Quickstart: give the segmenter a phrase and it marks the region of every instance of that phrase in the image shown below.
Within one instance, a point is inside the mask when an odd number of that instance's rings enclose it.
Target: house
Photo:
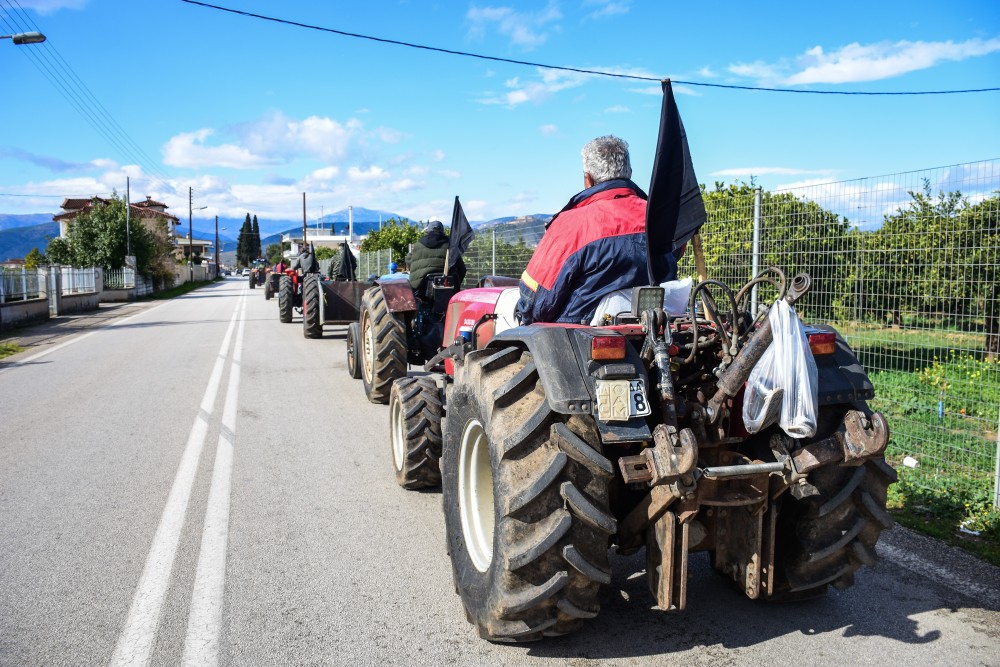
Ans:
[[[153,200],[148,195],[144,201],[130,203],[130,219],[141,221],[150,231],[157,232],[156,221],[165,219],[168,223],[168,228],[171,236],[176,236],[176,229],[180,222],[178,218],[166,212],[168,205]],[[102,204],[110,203],[111,199],[96,198],[65,198],[60,207],[63,212],[54,216],[53,221],[60,223],[60,237],[64,238],[68,236],[69,229],[76,216],[91,209],[95,203]]]

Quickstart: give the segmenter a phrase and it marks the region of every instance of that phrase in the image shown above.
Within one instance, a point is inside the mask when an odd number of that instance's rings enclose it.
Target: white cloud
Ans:
[[[46,15],[51,14],[61,9],[73,9],[77,10],[82,9],[87,4],[87,0],[20,0],[19,4],[22,9],[32,9],[42,15]]]
[[[390,144],[395,144],[400,142],[404,138],[404,134],[402,132],[390,128],[380,127],[375,130],[376,135],[385,143]]]
[[[390,174],[380,167],[373,165],[367,169],[363,170],[357,167],[352,167],[348,169],[347,175],[350,180],[356,182],[367,182],[384,180],[390,178]]]
[[[513,107],[528,102],[542,102],[558,92],[583,85],[593,75],[540,68],[536,68],[539,80],[524,82],[518,77],[506,81],[505,86],[513,90],[501,95],[490,94],[479,100],[484,104],[501,104]]]
[[[403,192],[418,189],[423,187],[423,184],[409,178],[405,178],[401,180],[390,184],[389,189],[392,192]]]
[[[209,146],[204,143],[216,131],[205,128],[194,132],[182,133],[171,138],[163,148],[164,163],[169,166],[194,168],[223,167],[238,169],[248,169],[276,163],[275,161],[253,154],[245,147],[234,144],[224,144],[216,146]]]
[[[461,173],[454,170],[443,169],[436,172],[441,176],[453,180],[461,178]]]
[[[438,162],[445,160],[445,153],[439,149],[433,152],[433,159]]]
[[[420,165],[415,165],[407,168],[404,172],[405,175],[410,176],[426,176],[430,172],[430,168],[426,166]]]
[[[628,107],[621,105],[614,105],[616,106],[609,107],[604,110],[605,113],[630,113],[631,111]]]
[[[530,50],[546,42],[548,29],[558,30],[558,25],[551,25],[563,17],[556,1],[550,0],[545,7],[536,12],[519,12],[510,7],[472,7],[465,16],[470,24],[469,37],[482,38],[488,28],[493,28],[498,33],[510,39],[512,44],[526,50]]]
[[[329,166],[313,171],[308,177],[309,179],[315,181],[329,181],[339,176],[341,170],[336,166]]]
[[[829,170],[808,170],[795,168],[777,167],[746,167],[744,168],[732,168],[716,171],[711,173],[712,176],[728,177],[740,176],[790,175],[801,175],[817,173],[830,173]]]
[[[943,61],[959,61],[1000,51],[1000,37],[988,40],[973,39],[958,43],[950,41],[942,42],[917,42],[901,41],[894,43],[884,42],[868,45],[862,45],[856,42],[826,54],[821,46],[814,47],[798,58],[798,65],[804,69],[784,79],[785,84],[841,83],[881,80],[932,67]]]
[[[597,8],[588,14],[586,18],[591,19],[597,19],[629,13],[631,2],[628,0],[585,0],[585,6],[594,6]]]
[[[772,63],[760,61],[730,65],[727,70],[736,76],[755,79],[763,85],[838,84],[882,80],[933,67],[945,61],[958,61],[1000,52],[1000,37],[985,40],[977,38],[959,42],[887,41],[870,44],[852,43],[829,52],[818,45],[792,59],[784,58]]]
[[[539,130],[542,135],[546,136],[550,136],[558,133],[558,127],[553,124],[546,124],[541,126],[540,126]]]

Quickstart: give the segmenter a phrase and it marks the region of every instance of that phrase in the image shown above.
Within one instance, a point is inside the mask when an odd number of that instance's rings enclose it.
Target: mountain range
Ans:
[[[50,239],[59,235],[59,224],[52,221],[53,213],[33,214],[0,214],[0,261],[12,258],[22,258],[34,247],[44,251]],[[536,245],[541,236],[541,223],[546,223],[553,217],[544,213],[524,216],[509,216],[486,221],[470,221],[471,226],[478,232],[493,229],[501,239],[514,244],[520,238],[529,246]],[[353,207],[354,233],[362,237],[391,219],[399,220],[406,217],[392,212]],[[263,220],[258,218],[262,248],[279,241],[283,233],[301,234],[301,220]],[[347,235],[350,212],[346,208],[307,222],[307,233],[322,230],[328,234],[332,228],[334,235]],[[223,218],[218,219],[220,247],[223,253],[235,252],[237,237],[245,218]],[[204,224],[204,220],[195,219],[192,230],[194,239],[215,240],[215,224],[208,230],[195,225]],[[186,237],[187,223],[183,220],[176,230],[179,236]]]

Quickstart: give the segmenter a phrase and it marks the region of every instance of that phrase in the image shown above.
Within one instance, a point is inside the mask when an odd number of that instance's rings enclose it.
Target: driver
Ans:
[[[647,196],[630,178],[632,173],[627,142],[614,136],[601,136],[587,143],[582,150],[583,178],[584,190],[572,197],[568,203],[546,226],[546,231],[521,277],[517,309],[523,325],[534,322],[589,323],[599,302],[604,295],[617,290],[648,284],[645,227]],[[667,280],[676,276],[676,259],[672,253],[667,259],[670,269]]]
[[[315,257],[315,255],[312,251],[310,246],[305,246],[303,250],[294,263],[292,268],[301,275],[308,273],[316,273],[320,271],[319,264]]]

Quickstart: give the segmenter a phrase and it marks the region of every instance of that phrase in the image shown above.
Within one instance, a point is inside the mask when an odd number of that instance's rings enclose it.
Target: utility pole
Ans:
[[[126,179],[126,222],[127,244],[127,256],[131,256],[130,237],[130,179],[128,176]]]
[[[216,272],[215,276],[216,278],[220,275],[221,263],[221,255],[219,243],[218,222],[218,214],[215,217],[215,258]]]
[[[193,188],[189,186],[189,230],[188,241],[189,239],[188,248],[189,280],[193,282],[193,233],[192,226],[193,208],[192,210],[193,202]]]

